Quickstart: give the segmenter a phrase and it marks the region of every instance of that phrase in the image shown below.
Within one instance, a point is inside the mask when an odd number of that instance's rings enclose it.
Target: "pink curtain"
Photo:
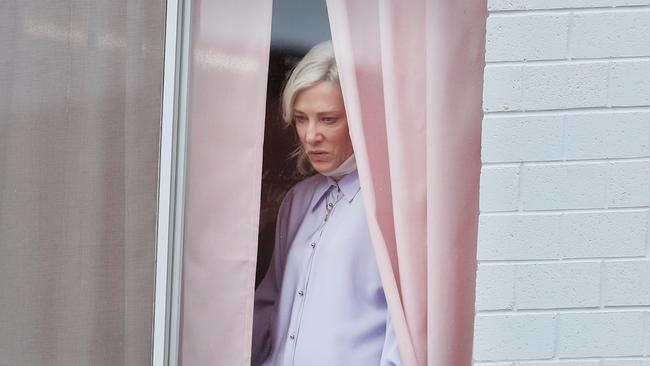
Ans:
[[[422,0],[398,1],[327,0],[331,29],[371,233],[402,357],[406,365],[465,366],[471,365],[480,154],[481,106],[486,8],[485,0]],[[271,2],[260,0],[231,1],[221,0],[193,2],[192,45],[183,273],[183,298],[181,332],[181,363],[187,365],[249,365],[259,207],[263,131],[271,17]]]
[[[184,365],[250,365],[255,268],[258,232],[264,120],[266,100],[266,87],[271,27],[271,2],[263,0],[213,1],[196,0],[192,2],[192,44],[186,190],[185,225],[184,231],[180,363]]]
[[[390,310],[405,365],[426,365],[467,366],[471,364],[474,309],[475,263],[480,163],[481,102],[484,59],[485,20],[487,15],[486,1],[464,0],[447,1],[433,0],[391,1],[327,0],[333,40],[371,233]]]

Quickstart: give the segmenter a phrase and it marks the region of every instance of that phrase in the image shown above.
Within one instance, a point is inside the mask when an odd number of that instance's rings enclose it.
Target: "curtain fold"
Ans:
[[[228,1],[224,0],[210,1],[197,0],[192,2],[191,73],[189,89],[187,158],[182,293],[180,363],[184,365],[250,365],[254,289],[260,203],[260,193],[267,76],[270,42],[272,5],[270,1],[256,0]]]
[[[481,126],[482,116],[483,71],[485,63],[485,22],[487,15],[486,1],[461,0],[452,2],[436,1],[427,3],[427,92],[428,98],[427,121],[427,165],[428,279],[428,349],[435,364],[460,365],[470,365],[472,357],[477,226],[478,220],[479,177],[481,168],[480,151]]]
[[[485,23],[487,8],[484,1],[414,1],[404,2],[351,0],[347,1],[327,0],[328,11],[343,93],[373,242],[402,357],[406,365],[470,365],[474,314],[475,252],[478,212],[478,182],[480,171],[480,137],[482,113],[481,103],[484,56]]]

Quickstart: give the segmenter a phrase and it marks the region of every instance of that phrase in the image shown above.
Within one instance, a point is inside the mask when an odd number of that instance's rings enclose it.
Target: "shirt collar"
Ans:
[[[311,207],[312,212],[317,207],[324,198],[331,186],[338,186],[342,193],[344,198],[350,203],[352,202],[360,190],[360,187],[357,170],[356,170],[342,177],[338,182],[331,177],[327,177],[322,175],[319,183],[316,189]]]

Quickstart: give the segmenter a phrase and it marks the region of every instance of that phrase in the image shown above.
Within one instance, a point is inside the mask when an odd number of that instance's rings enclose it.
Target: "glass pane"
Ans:
[[[11,0],[0,3],[0,202],[0,338],[0,352],[4,363],[15,365],[144,365],[150,363],[156,210],[164,28],[164,2],[137,0],[115,2],[107,0],[87,1],[72,0],[40,1]]]

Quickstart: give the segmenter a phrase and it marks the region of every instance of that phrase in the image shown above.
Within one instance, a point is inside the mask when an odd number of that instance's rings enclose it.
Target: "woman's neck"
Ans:
[[[328,172],[320,173],[326,176],[333,178],[337,182],[344,176],[356,170],[356,160],[353,152],[346,160],[333,170]]]

